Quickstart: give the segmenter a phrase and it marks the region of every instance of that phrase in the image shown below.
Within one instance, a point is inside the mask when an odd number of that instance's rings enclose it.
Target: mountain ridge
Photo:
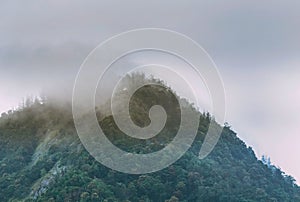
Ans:
[[[300,201],[300,190],[291,176],[287,176],[279,169],[273,166],[272,169],[257,159],[252,148],[246,145],[229,126],[225,126],[220,139],[216,146],[209,156],[204,159],[200,160],[198,155],[209,125],[213,118],[209,113],[201,113],[198,133],[191,148],[176,162],[163,170],[152,173],[140,175],[125,174],[109,169],[98,162],[88,153],[79,140],[74,126],[70,104],[59,105],[50,100],[32,102],[27,106],[3,115],[0,119],[0,201],[103,201],[107,202],[120,201],[161,201],[165,202],[188,201],[279,201]],[[131,152],[140,153],[147,153],[161,149],[173,138],[177,128],[176,121],[170,121],[167,129],[162,134],[148,142],[141,142],[125,137],[115,124],[112,116],[100,117],[102,113],[98,112],[98,120],[112,143]],[[131,117],[143,126],[150,122],[146,117],[149,106],[155,104],[151,101],[147,102],[143,99],[143,94],[151,94],[156,99],[161,97],[154,87],[143,88],[134,101],[136,107],[131,108]],[[176,117],[177,110],[170,110],[172,117]],[[193,108],[192,104],[186,106]]]

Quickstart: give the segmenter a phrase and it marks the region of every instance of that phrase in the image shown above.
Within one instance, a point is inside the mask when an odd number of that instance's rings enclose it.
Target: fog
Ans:
[[[37,94],[44,92],[63,100],[71,98],[73,85],[80,66],[90,51],[107,38],[124,31],[132,29],[148,27],[166,28],[185,34],[201,44],[214,60],[219,69],[225,85],[227,112],[226,119],[233,127],[247,144],[253,146],[258,157],[265,154],[271,157],[271,161],[296,178],[300,182],[300,163],[298,155],[300,151],[298,144],[300,131],[300,96],[299,92],[300,84],[300,63],[299,59],[300,47],[300,2],[290,0],[286,1],[257,1],[242,2],[237,0],[221,1],[174,1],[168,0],[163,2],[157,1],[146,2],[138,1],[95,1],[88,3],[80,1],[53,1],[45,2],[31,1],[22,2],[12,1],[1,1],[0,6],[0,112],[5,111],[18,105],[24,96]]]

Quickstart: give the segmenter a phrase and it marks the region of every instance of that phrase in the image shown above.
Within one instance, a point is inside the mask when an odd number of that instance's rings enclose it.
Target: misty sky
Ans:
[[[300,181],[300,162],[299,158],[300,148],[300,37],[300,1],[293,0],[281,1],[269,0],[233,1],[209,0],[176,1],[172,0],[158,1],[88,1],[63,1],[54,0],[45,2],[37,1],[15,1],[1,0],[0,8],[0,112],[6,111],[11,108],[17,106],[26,95],[36,95],[42,90],[62,93],[67,96],[71,96],[70,88],[73,84],[77,72],[81,64],[90,51],[107,38],[124,31],[132,29],[149,27],[166,28],[185,34],[201,44],[213,59],[218,67],[224,82],[226,92],[227,108],[226,120],[231,124],[241,139],[254,148],[259,158],[263,153],[270,156],[273,163]]]

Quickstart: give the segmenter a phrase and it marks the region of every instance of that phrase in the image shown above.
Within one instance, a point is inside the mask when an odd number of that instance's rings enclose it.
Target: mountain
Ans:
[[[108,202],[121,201],[144,202],[153,201],[158,202],[195,201],[228,201],[233,202],[270,201],[300,201],[300,189],[291,176],[287,176],[278,168],[269,164],[265,164],[256,157],[252,149],[245,144],[229,126],[225,126],[220,139],[213,151],[204,159],[199,159],[198,155],[209,124],[214,118],[208,113],[200,114],[200,120],[198,132],[194,142],[190,149],[174,164],[162,170],[152,173],[140,175],[125,174],[109,169],[98,162],[88,153],[79,140],[74,126],[70,104],[58,104],[50,100],[29,101],[25,106],[17,110],[2,114],[0,121],[0,201],[103,201]],[[171,140],[178,129],[178,119],[180,112],[174,95],[169,88],[161,89],[155,86],[146,86],[137,92],[131,102],[130,113],[132,119],[138,126],[146,126],[150,121],[148,117],[149,106],[159,103],[162,99],[169,102],[164,106],[168,116],[166,126],[158,136],[148,141],[141,141],[133,138],[129,138],[118,129],[111,114],[103,115],[98,107],[97,114],[98,120],[109,140],[122,149],[137,153],[145,153],[160,150]],[[187,104],[186,107],[197,112],[192,105]],[[149,95],[151,99],[143,99]]]

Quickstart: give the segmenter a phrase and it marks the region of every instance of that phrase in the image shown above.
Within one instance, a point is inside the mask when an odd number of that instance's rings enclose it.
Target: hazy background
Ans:
[[[270,156],[273,163],[292,175],[300,182],[300,162],[299,158],[300,122],[300,1],[290,0],[285,1],[265,0],[240,1],[236,0],[220,1],[213,0],[207,1],[176,1],[172,0],[158,1],[88,1],[62,1],[54,0],[46,2],[34,1],[11,1],[1,0],[0,6],[0,112],[5,111],[18,105],[26,95],[37,95],[41,90],[50,92],[63,94],[67,97],[71,96],[70,90],[80,65],[91,50],[104,40],[113,35],[132,29],[149,27],[166,28],[180,32],[192,38],[204,47],[218,66],[225,85],[227,100],[227,114],[226,119],[237,133],[248,145],[253,146],[258,157],[264,154]]]

